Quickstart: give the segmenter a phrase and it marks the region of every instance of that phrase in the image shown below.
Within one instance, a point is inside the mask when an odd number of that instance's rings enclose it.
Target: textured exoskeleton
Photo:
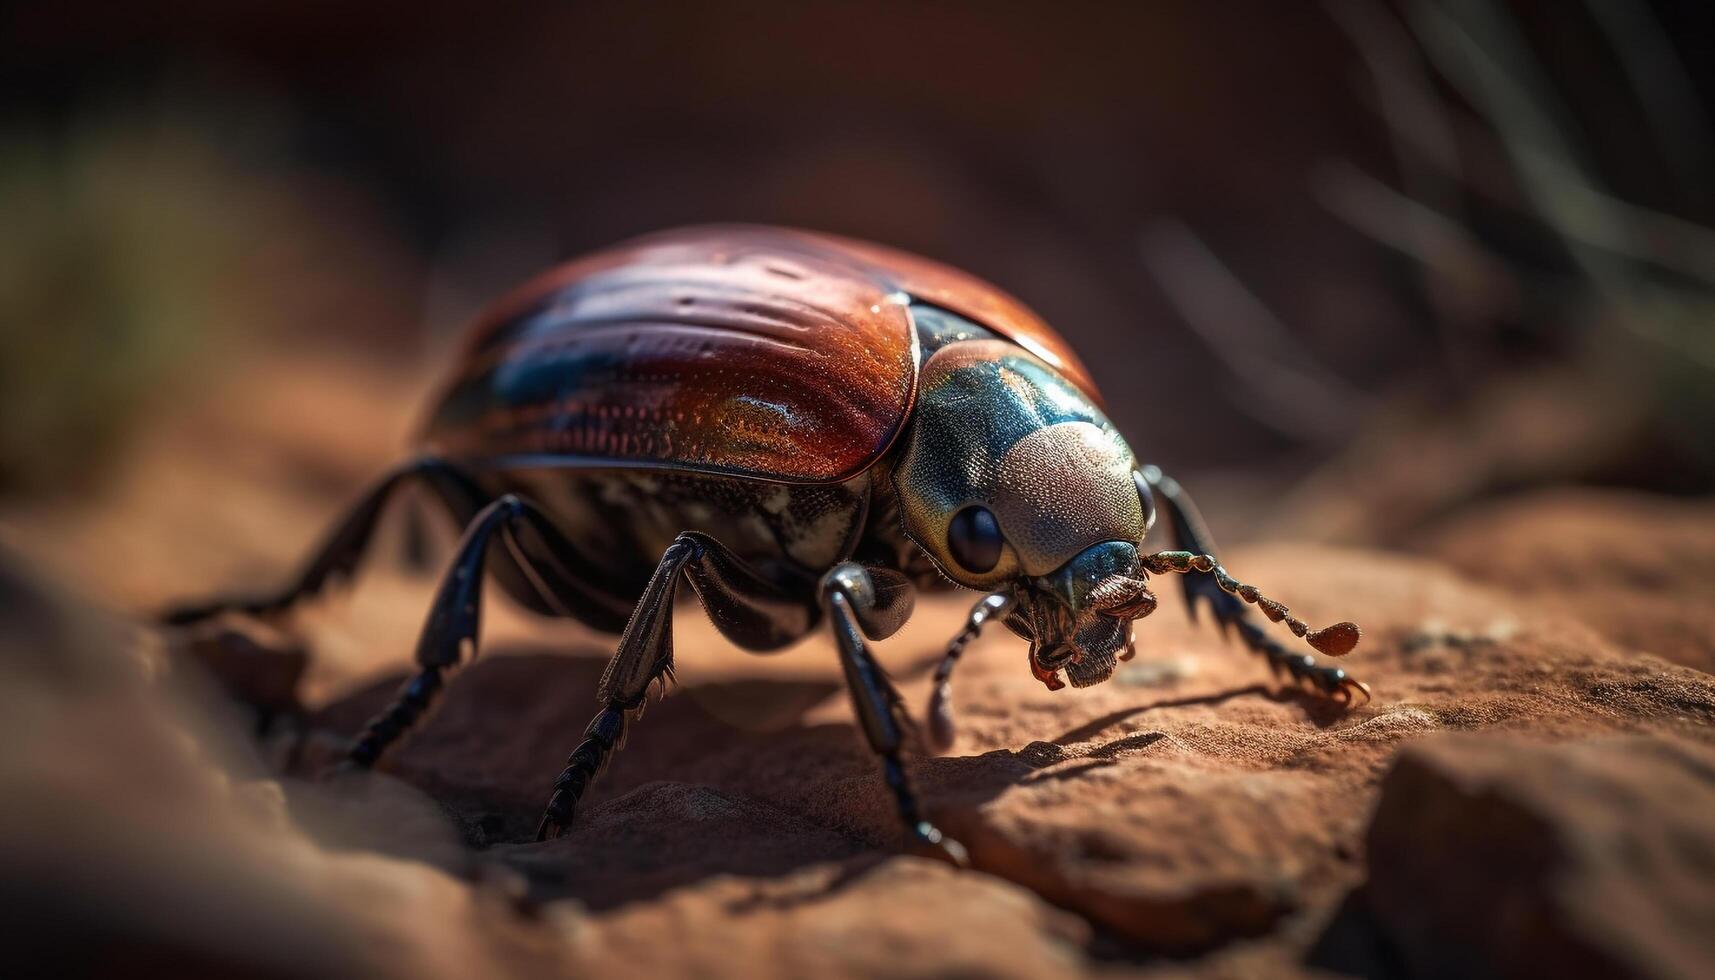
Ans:
[[[466,530],[444,577],[417,647],[419,671],[351,746],[351,761],[368,766],[416,722],[477,636],[485,573],[526,607],[622,634],[597,693],[600,709],[553,786],[539,835],[559,835],[657,683],[673,674],[673,597],[687,583],[723,634],[750,650],[779,649],[824,624],[834,635],[859,721],[913,842],[958,862],[964,853],[922,813],[903,764],[908,718],[866,642],[891,636],[910,615],[914,590],[962,586],[984,592],[938,670],[929,732],[943,746],[951,737],[949,674],[969,640],[994,618],[1028,641],[1030,670],[1050,688],[1101,683],[1132,650],[1132,623],[1156,608],[1148,576],[1182,573],[1189,601],[1208,600],[1215,616],[1279,669],[1342,701],[1367,690],[1339,669],[1285,649],[1245,614],[1247,601],[1330,655],[1350,651],[1358,631],[1346,622],[1316,632],[1219,566],[1197,510],[1176,482],[1140,462],[1105,414],[1094,382],[1065,342],[1016,299],[959,271],[882,247],[798,230],[725,226],[661,233],[574,261],[517,290],[478,321],[424,428],[416,457],[375,484],[292,585],[273,596],[211,602],[169,615],[182,624],[228,609],[277,612],[356,568],[387,499],[408,483],[425,487]],[[1178,551],[1141,550],[1159,506],[1168,516]]]

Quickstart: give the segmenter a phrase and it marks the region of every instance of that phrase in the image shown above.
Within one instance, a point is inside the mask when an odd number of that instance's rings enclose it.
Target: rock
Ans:
[[[301,643],[262,622],[245,617],[222,617],[174,634],[169,652],[202,668],[235,700],[268,715],[301,712],[298,690],[310,658]]]
[[[1371,874],[1362,893],[1380,930],[1413,974],[1423,976],[1575,976],[1693,978],[1715,973],[1715,749],[1666,738],[1630,736],[1568,744],[1539,744],[1510,737],[1440,736],[1407,749],[1385,780],[1365,845]]]
[[[1627,492],[1559,489],[1507,500],[1462,512],[1418,539],[1415,546],[1480,581],[1496,584],[1531,598],[1536,603],[1593,625],[1618,644],[1707,671],[1715,671],[1715,528],[1715,503],[1705,500],[1675,500]]]
[[[98,613],[57,597],[0,567],[0,801],[0,907],[7,909],[5,968],[12,975],[94,976],[119,972],[145,976],[460,977],[548,967],[543,952],[524,938],[514,914],[455,877],[417,860],[327,849],[304,833],[278,782],[263,777],[241,730],[224,726],[225,709],[199,700],[199,684],[182,685],[170,662]],[[364,813],[372,821],[396,816],[395,803]]]
[[[835,865],[816,865],[778,878],[761,880],[723,877],[590,918],[571,944],[578,974],[650,977],[696,975],[746,977],[977,977],[1026,978],[1088,975],[1093,965],[1083,952],[1091,932],[1079,918],[1051,908],[1025,890],[985,875],[956,871],[937,862],[915,857],[872,858]]]
[[[1138,626],[1141,654],[1111,684],[1076,692],[1047,692],[1028,675],[1020,644],[999,631],[974,645],[956,677],[962,736],[953,754],[916,763],[913,777],[938,820],[969,847],[976,866],[1083,916],[1126,950],[1191,955],[1255,936],[1309,945],[1317,918],[1363,877],[1362,835],[1377,783],[1403,744],[1445,730],[1499,728],[1570,738],[1643,729],[1707,737],[1715,715],[1715,678],[1612,649],[1593,631],[1482,588],[1429,563],[1356,552],[1281,547],[1238,553],[1233,562],[1251,581],[1292,581],[1291,602],[1315,622],[1351,615],[1368,627],[1366,644],[1342,663],[1376,687],[1376,701],[1349,712],[1273,684],[1254,658],[1167,608]],[[543,848],[527,842],[553,776],[589,718],[604,651],[592,641],[569,656],[493,651],[456,677],[439,712],[382,767],[439,798],[478,846],[513,840],[498,852],[526,874],[540,900],[571,896],[595,909],[631,909],[723,875],[772,876],[897,850],[899,837],[887,795],[854,729],[831,649],[816,638],[771,661],[731,650],[695,615],[680,617],[679,688],[649,710],[584,804],[569,838]],[[926,666],[960,619],[961,604],[927,600],[897,642],[881,648],[915,706],[927,696]],[[391,695],[396,676],[335,702],[311,719],[323,731],[350,734]]]
[[[1200,649],[1206,663],[1195,676],[1148,697],[1117,683],[1081,692],[1073,700],[1043,691],[1013,662],[992,663],[981,649],[962,685],[963,756],[924,763],[922,779],[952,829],[963,836],[978,867],[1015,880],[1146,949],[1184,954],[1293,925],[1294,914],[1331,904],[1344,882],[1360,876],[1360,836],[1376,781],[1407,741],[1448,729],[1515,728],[1568,737],[1648,728],[1709,734],[1715,715],[1715,677],[1615,654],[1587,629],[1532,614],[1428,564],[1310,548],[1274,548],[1240,554],[1232,563],[1254,582],[1291,581],[1319,620],[1347,614],[1366,623],[1368,641],[1342,665],[1375,685],[1376,701],[1344,715],[1318,700],[1262,685],[1259,666],[1176,615],[1139,623],[1140,659]],[[1460,635],[1496,633],[1492,642],[1460,645],[1424,639],[1426,622]]]
[[[0,613],[0,888],[27,915],[11,925],[75,965],[96,954],[153,972],[440,977],[522,973],[747,975],[1051,975],[1124,971],[1273,976],[1326,968],[1318,952],[1340,926],[1381,957],[1348,972],[1400,970],[1410,933],[1353,892],[1399,868],[1451,890],[1470,872],[1460,840],[1366,851],[1366,827],[1401,750],[1456,732],[1556,743],[1564,753],[1613,737],[1659,740],[1687,757],[1715,740],[1715,676],[1655,658],[1696,659],[1715,540],[1684,529],[1697,504],[1581,505],[1573,521],[1553,501],[1529,502],[1424,547],[1451,562],[1289,544],[1224,552],[1228,567],[1318,627],[1350,618],[1365,639],[1341,664],[1374,687],[1374,701],[1348,710],[1281,687],[1256,658],[1184,615],[1173,583],[1162,583],[1160,610],[1137,625],[1139,654],[1106,685],[1051,693],[1030,677],[1023,644],[998,628],[969,647],[954,682],[960,734],[952,752],[909,765],[928,811],[969,846],[977,869],[961,875],[903,854],[893,806],[855,727],[831,643],[817,636],[769,658],[734,651],[692,607],[676,621],[678,684],[638,722],[561,841],[536,845],[532,831],[553,780],[596,709],[593,691],[615,639],[488,605],[481,657],[454,673],[440,708],[360,786],[315,779],[404,679],[433,584],[389,569],[384,546],[351,584],[280,620],[285,637],[258,649],[312,654],[300,683],[280,685],[279,658],[222,657],[228,679],[277,694],[290,685],[307,708],[302,739],[277,730],[261,753],[233,713],[186,695],[171,661],[140,655],[125,630],[94,631],[81,603],[62,615]],[[198,493],[183,492],[182,451],[139,454],[137,484],[95,518],[66,507],[50,520],[14,520],[4,533],[93,594],[143,610],[225,587],[264,588],[286,577],[377,457],[368,445],[341,450],[314,490],[207,457]],[[1686,860],[1673,878],[1657,855],[1613,849],[1599,862],[1567,849],[1564,865],[1665,883],[1659,894],[1613,896],[1623,938],[1590,948],[1648,948],[1621,968],[1649,969],[1694,944],[1701,922],[1672,912],[1711,872]],[[876,650],[917,714],[927,700],[930,670],[971,600],[925,597],[910,625]],[[1687,769],[1649,758],[1626,764],[1633,824],[1676,828]],[[1473,945],[1472,971],[1503,972],[1507,950]],[[1602,515],[1619,515],[1584,551],[1562,552]]]
[[[480,856],[448,846],[454,821],[424,798],[382,775],[351,785],[312,785],[258,778],[240,730],[221,727],[227,712],[197,700],[203,685],[178,686],[165,658],[129,647],[126,632],[12,578],[0,567],[0,799],[0,900],[8,910],[8,967],[70,976],[110,973],[118,963],[132,975],[449,978],[511,975],[712,976],[1074,976],[1087,969],[1088,925],[1007,882],[914,858],[857,851],[852,842],[809,822],[707,786],[654,782],[611,800],[581,823],[579,836],[548,844],[500,847]],[[603,894],[612,910],[594,915],[559,894]]]
[[[1063,762],[1027,774],[997,802],[947,819],[948,828],[967,844],[976,867],[1020,883],[1060,905],[1073,909],[1144,949],[1183,956],[1235,939],[1262,935],[1301,901],[1297,883],[1320,854],[1334,848],[1333,835],[1319,825],[1319,794],[1301,780],[1264,773],[1207,774],[1190,779],[1173,764],[1129,766],[1123,774],[1104,772],[1116,753],[1062,757]],[[1151,739],[1127,738],[1140,755]],[[1078,789],[1054,783],[1077,780]]]
[[[677,887],[722,875],[775,877],[828,858],[855,855],[863,848],[824,827],[746,798],[696,784],[651,781],[599,807],[590,808],[576,824],[576,832],[545,844],[509,844],[492,852],[524,874],[537,901],[577,895],[587,907],[605,909],[661,895]]]

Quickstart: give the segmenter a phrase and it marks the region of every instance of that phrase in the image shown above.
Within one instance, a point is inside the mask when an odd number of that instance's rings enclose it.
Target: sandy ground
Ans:
[[[495,606],[481,658],[458,673],[439,711],[371,777],[322,778],[322,766],[399,685],[432,585],[382,555],[352,587],[277,624],[232,622],[194,636],[140,628],[135,615],[176,597],[279,580],[355,489],[396,451],[414,403],[408,382],[359,384],[325,364],[273,386],[253,379],[150,430],[106,494],[14,510],[0,526],[9,568],[0,584],[0,874],[21,955],[67,974],[330,976],[616,975],[1031,976],[1134,973],[1701,976],[1715,967],[1715,645],[1715,505],[1567,491],[1460,515],[1399,553],[1279,542],[1234,549],[1227,564],[1315,623],[1357,619],[1366,639],[1344,665],[1374,687],[1375,700],[1347,712],[1277,685],[1258,661],[1183,615],[1175,588],[1138,631],[1140,655],[1105,686],[1048,693],[1028,675],[1022,643],[997,630],[970,649],[956,682],[961,735],[950,754],[917,759],[912,773],[940,823],[971,849],[972,872],[901,854],[887,795],[853,728],[830,644],[817,637],[769,658],[733,650],[690,608],[678,617],[679,684],[646,714],[563,840],[536,845],[530,832],[555,775],[595,709],[594,687],[613,638]],[[932,600],[878,653],[920,714],[931,667],[966,603]],[[302,721],[254,738],[255,717],[219,693],[207,663],[257,699],[302,704]],[[307,416],[296,409],[312,376],[343,412]]]

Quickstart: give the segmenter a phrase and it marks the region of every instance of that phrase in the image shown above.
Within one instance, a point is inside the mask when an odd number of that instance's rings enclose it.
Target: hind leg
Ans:
[[[397,466],[371,487],[328,534],[297,576],[281,589],[259,594],[226,596],[169,609],[157,617],[164,626],[191,627],[232,611],[266,619],[288,610],[300,602],[320,594],[336,581],[350,578],[368,550],[381,515],[400,490],[413,485],[424,486],[461,524],[484,504],[481,493],[467,477],[439,459],[425,457]],[[297,700],[297,681],[305,663],[301,651],[285,652],[255,640],[250,630],[235,635],[209,636],[190,642],[191,655],[211,668],[231,697],[256,709],[258,736],[266,736],[276,720],[295,721],[302,710]]]
[[[485,579],[484,570],[496,541],[504,544],[515,563],[525,566],[531,582],[553,582],[552,590],[540,585],[544,599],[571,614],[610,606],[613,597],[585,570],[596,566],[582,557],[533,503],[515,494],[506,494],[480,510],[471,521],[440,584],[417,645],[415,657],[420,672],[406,682],[390,706],[370,722],[348,751],[349,762],[364,767],[373,765],[388,748],[418,722],[444,686],[444,671],[457,665],[465,655],[476,656]],[[539,547],[527,550],[520,543],[526,540],[537,541]]]
[[[437,458],[423,457],[396,467],[370,488],[331,531],[297,577],[278,591],[252,595],[226,596],[170,608],[158,617],[166,625],[190,625],[230,611],[265,616],[285,611],[305,599],[316,596],[334,581],[351,577],[370,545],[384,508],[401,489],[412,484],[427,485],[461,522],[477,511],[485,502],[474,484],[455,468]]]
[[[1341,668],[1322,664],[1312,655],[1290,652],[1247,613],[1244,600],[1223,588],[1214,568],[1206,571],[1188,567],[1182,578],[1188,609],[1195,619],[1200,602],[1207,602],[1221,629],[1233,629],[1248,648],[1264,657],[1277,677],[1283,672],[1298,682],[1337,700],[1348,702],[1357,697],[1370,700],[1370,688]],[[1156,499],[1165,505],[1176,547],[1196,557],[1216,555],[1213,539],[1189,494],[1174,480],[1153,466],[1144,466],[1137,474]]]

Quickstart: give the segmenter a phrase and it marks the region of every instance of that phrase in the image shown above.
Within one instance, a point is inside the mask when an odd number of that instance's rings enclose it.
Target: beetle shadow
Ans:
[[[809,723],[804,716],[845,688],[836,678],[746,677],[675,686],[668,698],[650,702],[611,765],[583,798],[570,831],[557,841],[535,843],[536,823],[556,777],[598,708],[594,694],[611,651],[591,646],[568,652],[543,653],[540,647],[497,648],[455,674],[431,715],[376,768],[427,796],[445,813],[478,864],[500,864],[524,875],[532,901],[574,897],[593,909],[612,908],[719,875],[774,878],[822,861],[844,863],[896,845],[892,811],[871,756],[850,723]],[[341,747],[392,700],[407,672],[401,671],[365,684],[305,717],[305,748],[292,759],[288,776],[317,779],[336,758]]]
[[[1159,710],[1204,705],[1215,705],[1243,697],[1260,696],[1276,700],[1291,700],[1260,683],[1207,694],[1160,700],[1112,712],[1072,728],[1049,740],[1034,741],[1018,749],[998,749],[972,756],[949,756],[922,760],[918,766],[919,780],[929,797],[938,804],[966,813],[1013,787],[1080,779],[1095,771],[1117,765],[1122,756],[1148,747],[1166,737],[1164,732],[1152,730],[1129,732],[1104,743],[1074,751],[1068,747],[1089,741],[1121,723]]]
[[[1303,710],[1307,719],[1319,729],[1329,727],[1349,717],[1350,709],[1323,696],[1297,688],[1256,683],[1210,694],[1169,699],[1118,710],[1092,720],[1067,731],[1053,740],[1055,744],[1064,746],[1084,741],[1107,729],[1137,716],[1161,709],[1196,706],[1213,706],[1244,697],[1257,697],[1278,704],[1293,704]]]
[[[568,652],[525,646],[491,651],[453,676],[437,709],[377,769],[431,798],[448,817],[475,865],[501,865],[524,876],[531,900],[574,898],[595,910],[612,908],[721,875],[776,879],[811,865],[832,863],[835,875],[820,888],[791,889],[776,902],[844,886],[874,870],[877,852],[892,853],[900,846],[893,803],[877,774],[875,759],[850,721],[818,723],[806,719],[811,709],[845,693],[839,679],[750,677],[680,685],[631,726],[625,747],[581,802],[569,833],[557,841],[534,843],[535,825],[553,782],[597,709],[594,694],[610,652],[591,645]],[[915,780],[930,806],[955,824],[973,819],[977,808],[1017,785],[1078,778],[1162,737],[1160,732],[1135,732],[1081,753],[1065,748],[1148,711],[1270,693],[1260,684],[1210,695],[1159,701],[1097,718],[1050,740],[973,755],[920,759],[912,766]],[[403,670],[347,693],[304,719],[312,748],[299,754],[289,775],[311,778],[336,758],[339,747],[389,704],[406,674]]]

